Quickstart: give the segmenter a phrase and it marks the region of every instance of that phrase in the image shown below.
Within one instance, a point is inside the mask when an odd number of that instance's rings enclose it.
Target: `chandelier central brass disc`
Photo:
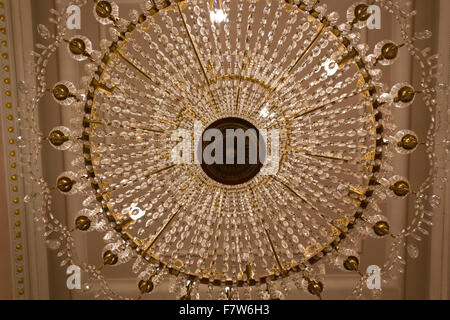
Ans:
[[[201,156],[202,162],[201,166],[206,175],[215,181],[227,185],[237,185],[245,183],[254,178],[261,170],[265,156],[265,145],[263,140],[260,136],[258,129],[251,123],[244,119],[233,117],[226,117],[218,120],[211,124],[203,133],[203,140],[199,145],[198,151],[201,152]],[[218,142],[213,138],[206,140],[204,139],[208,132],[213,132],[213,130],[221,133],[222,143]],[[214,162],[208,161],[207,157],[212,155]],[[211,153],[212,144],[215,144],[216,148]],[[239,161],[240,158],[245,161]]]

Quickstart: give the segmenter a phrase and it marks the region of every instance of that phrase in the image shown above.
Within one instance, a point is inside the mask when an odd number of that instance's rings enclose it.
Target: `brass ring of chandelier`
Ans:
[[[140,240],[134,240],[132,235],[125,230],[130,221],[120,222],[108,204],[109,194],[103,191],[104,186],[98,177],[93,167],[93,158],[91,152],[91,137],[89,133],[92,124],[89,119],[95,114],[94,104],[95,100],[95,91],[101,88],[101,79],[108,65],[119,48],[118,42],[122,41],[122,46],[126,45],[127,33],[133,33],[139,24],[148,23],[148,17],[141,13],[138,24],[130,23],[127,28],[127,32],[121,32],[118,41],[112,43],[108,53],[104,55],[90,83],[85,105],[84,107],[85,115],[83,122],[84,129],[82,134],[83,148],[87,173],[91,181],[91,185],[96,193],[96,199],[100,204],[104,215],[109,222],[115,225],[114,230],[121,234],[121,238],[125,241],[145,260],[151,263],[158,264],[160,268],[166,268],[170,274],[177,276],[182,273],[180,270],[184,264],[181,260],[166,262],[151,254],[142,250]],[[325,246],[315,251],[310,258],[296,264],[292,264],[282,272],[269,274],[255,278],[244,279],[245,271],[237,275],[237,280],[225,279],[220,272],[216,272],[212,275],[210,270],[204,270],[202,274],[186,273],[187,278],[193,281],[199,281],[203,284],[211,284],[215,286],[238,286],[262,284],[266,283],[266,279],[276,280],[281,277],[286,277],[293,272],[302,272],[307,268],[306,263],[315,264],[328,254],[334,250],[338,250],[338,246],[342,240],[346,238],[348,232],[354,227],[369,203],[368,199],[373,195],[373,186],[377,184],[376,173],[380,171],[381,166],[376,165],[365,168],[373,175],[368,180],[368,187],[367,191],[350,190],[349,197],[359,202],[359,206],[349,218],[345,218],[341,226],[348,231],[342,231],[339,227],[333,228],[333,233],[337,236]],[[362,73],[362,81],[370,86],[363,94],[368,99],[376,95],[376,88],[370,85],[371,78],[362,60],[355,63],[358,71]],[[307,11],[307,5],[302,2],[297,6],[290,0],[284,0],[286,4],[286,11],[291,10],[308,13],[310,17],[317,21],[320,13],[313,9]],[[332,34],[338,38],[342,32],[335,26],[331,26],[326,17],[319,21]],[[373,119],[377,120],[382,118],[381,112],[377,109],[380,105],[376,99],[371,99]],[[374,132],[375,140],[374,144],[375,148],[385,145],[382,138],[377,139],[376,134],[383,136],[383,126],[378,126]],[[349,61],[360,54],[353,47],[347,58],[343,57],[344,62]],[[370,153],[370,160],[382,160],[382,152],[375,152]],[[343,38],[342,45],[347,49],[351,43],[347,38]],[[159,11],[150,10],[149,15],[154,17]],[[365,200],[360,200],[353,196],[365,196]],[[175,0],[176,3],[182,3],[186,0]],[[166,1],[168,5],[166,9],[170,8],[170,2]],[[279,267],[275,265],[271,270],[275,270]]]

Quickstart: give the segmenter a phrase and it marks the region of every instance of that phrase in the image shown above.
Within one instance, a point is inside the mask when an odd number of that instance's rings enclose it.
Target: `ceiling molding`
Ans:
[[[449,212],[450,206],[449,185],[448,181],[441,190],[437,187],[434,188],[436,193],[442,195],[441,204],[441,208],[435,210],[436,213],[433,219],[433,228],[431,238],[430,274],[429,293],[429,298],[446,300],[450,299],[450,217]],[[450,85],[450,21],[447,16],[450,11],[450,2],[447,0],[440,0],[440,4],[439,13],[440,11],[438,42],[439,44],[439,54],[441,58],[442,67],[442,71],[440,82]],[[440,101],[443,110],[450,110],[450,97],[448,94],[447,97],[441,96]],[[448,116],[446,123],[448,131]],[[447,174],[447,179],[450,179],[449,174]]]
[[[30,192],[24,182],[19,156],[21,129],[18,121],[19,115],[18,82],[25,81],[32,84],[25,71],[30,58],[29,54],[34,47],[30,0],[15,1],[11,0],[2,0],[3,8],[0,8],[1,14],[5,16],[4,21],[0,21],[0,46],[1,90],[0,103],[1,107],[2,135],[5,160],[6,183],[7,189],[6,198],[8,210],[8,216],[10,235],[12,279],[14,291],[13,295],[14,299],[44,299],[48,297],[48,276],[46,250],[42,237],[38,233],[33,222],[32,208],[24,203],[24,195]],[[36,164],[36,170],[40,170],[40,164]]]

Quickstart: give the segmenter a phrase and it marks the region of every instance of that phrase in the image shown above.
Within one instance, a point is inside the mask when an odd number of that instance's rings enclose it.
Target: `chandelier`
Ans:
[[[326,291],[326,268],[335,268],[360,275],[361,279],[352,292],[352,298],[361,298],[369,276],[360,266],[359,245],[366,237],[391,238],[389,256],[380,271],[385,280],[402,271],[405,262],[400,253],[406,247],[409,256],[417,256],[417,247],[406,239],[422,239],[440,199],[433,189],[443,163],[438,150],[447,145],[440,135],[441,110],[436,101],[436,75],[437,57],[420,47],[420,42],[432,35],[426,31],[411,35],[409,19],[416,14],[399,1],[385,0],[372,1],[385,13],[395,17],[403,39],[400,43],[389,40],[379,42],[372,51],[359,34],[374,17],[375,11],[365,2],[355,2],[342,17],[336,12],[328,12],[326,4],[315,0],[173,0],[146,0],[126,18],[119,11],[119,0],[70,0],[67,5],[88,6],[98,23],[109,26],[110,35],[97,44],[82,35],[68,36],[66,10],[51,12],[56,29],[55,35],[44,25],[37,27],[42,40],[33,54],[33,68],[36,84],[26,83],[22,94],[23,166],[33,190],[24,200],[35,205],[35,221],[42,229],[47,244],[61,259],[61,265],[77,265],[83,270],[86,289],[99,282],[98,298],[122,299],[150,297],[155,288],[167,282],[174,297],[181,299],[283,299],[290,290],[300,289],[320,298]],[[255,145],[262,155],[252,164],[246,156],[244,163],[208,162],[203,157],[211,145],[206,138],[208,132],[225,134],[229,130],[251,131],[241,149],[215,139],[219,146],[211,155],[231,155],[232,160],[239,151],[250,152]],[[52,182],[31,168],[41,157],[44,143],[76,156],[71,168]],[[85,74],[77,84],[67,81],[47,83],[47,68],[61,46],[75,60],[84,64]],[[406,177],[395,174],[392,162],[396,154],[407,155],[416,151],[426,153],[430,167],[427,179],[420,185],[412,185]],[[382,73],[396,62],[401,52],[408,52],[422,71],[420,88],[405,82],[387,84]],[[426,137],[396,126],[393,108],[412,108],[418,103],[429,110],[432,120]],[[74,112],[70,124],[41,133],[37,113],[41,98],[52,95],[55,104]],[[379,206],[388,198],[414,199],[414,218],[404,230],[394,230]],[[111,290],[101,271],[123,264],[128,265],[136,280],[136,297],[127,297]],[[81,261],[76,257],[74,234],[93,231],[101,233],[105,244],[96,261]],[[62,223],[52,211],[52,199],[59,194],[82,196],[82,207],[75,220]]]

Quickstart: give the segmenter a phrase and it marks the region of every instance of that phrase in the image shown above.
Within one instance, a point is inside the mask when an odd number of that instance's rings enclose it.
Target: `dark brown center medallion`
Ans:
[[[240,118],[229,117],[220,119],[211,124],[203,133],[203,139],[207,130],[215,129],[220,131],[223,141],[222,150],[219,150],[219,156],[222,160],[209,164],[205,159],[208,153],[204,151],[208,146],[214,143],[214,138],[209,141],[203,140],[200,147],[202,163],[201,166],[203,170],[211,179],[222,184],[229,185],[236,185],[246,183],[255,177],[261,171],[265,157],[265,145],[256,127],[248,121]],[[244,143],[245,139],[245,148],[239,147],[240,143]],[[245,162],[241,163],[237,160],[244,157]],[[231,132],[234,132],[233,138],[227,137]],[[250,154],[256,150],[256,155],[251,156]],[[239,155],[244,149],[245,155]],[[234,140],[234,143],[226,143],[231,141]],[[212,156],[216,156],[214,151]],[[230,162],[234,157],[234,161]],[[241,135],[244,131],[244,136]]]

